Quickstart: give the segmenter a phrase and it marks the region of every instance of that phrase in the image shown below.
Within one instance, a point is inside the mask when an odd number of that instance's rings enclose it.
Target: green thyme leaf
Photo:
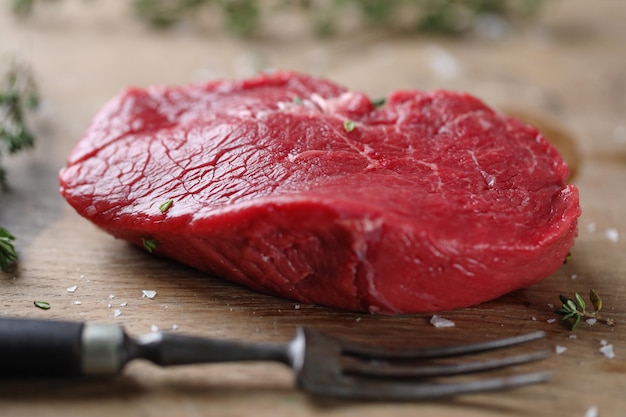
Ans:
[[[567,308],[568,308],[572,311],[577,311],[578,309],[575,303],[572,299],[568,299],[566,304]]]
[[[582,317],[581,315],[575,315],[571,327],[571,331],[574,331],[580,322]]]
[[[161,213],[164,213],[168,211],[172,205],[173,204],[173,200],[170,199],[166,201],[159,205],[159,209]]]
[[[577,293],[575,293],[575,297],[577,305],[578,305],[580,310],[583,311],[587,310],[586,309],[586,304],[583,298]]]
[[[142,240],[143,245],[146,250],[150,253],[151,253],[156,249],[158,245],[158,241],[155,239],[143,237]]]
[[[602,300],[598,294],[595,290],[591,289],[589,297],[596,312],[599,312],[602,308]]]
[[[345,120],[344,123],[344,130],[349,133],[350,132],[352,132],[355,128],[355,124],[353,121],[349,120]]]
[[[34,301],[34,305],[39,308],[45,310],[47,310],[51,308],[50,304],[48,302],[44,301]]]
[[[559,295],[559,298],[561,302],[564,306],[566,305],[568,300],[569,300],[569,298],[563,295]]]

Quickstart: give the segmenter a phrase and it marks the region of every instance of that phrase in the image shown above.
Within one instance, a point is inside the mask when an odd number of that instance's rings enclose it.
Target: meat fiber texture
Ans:
[[[558,153],[534,127],[497,113],[469,94],[444,91],[397,91],[390,94],[382,106],[375,106],[365,94],[350,91],[327,80],[289,72],[278,72],[240,81],[224,80],[199,85],[127,89],[104,106],[69,156],[60,174],[60,192],[79,214],[116,237],[140,246],[153,242],[153,252],[264,293],[347,310],[387,314],[431,312],[475,305],[536,283],[554,273],[564,261],[574,241],[580,212],[577,187],[566,184],[569,169]],[[163,212],[159,206],[170,199],[173,204]]]

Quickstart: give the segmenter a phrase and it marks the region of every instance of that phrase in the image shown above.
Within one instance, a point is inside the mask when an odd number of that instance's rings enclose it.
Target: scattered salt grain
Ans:
[[[444,318],[437,315],[433,315],[431,318],[430,322],[434,327],[438,328],[455,327],[455,323],[452,321]]]
[[[74,301],[74,304],[76,305],[80,305],[83,303],[80,301]]]
[[[567,347],[562,346],[558,345],[556,345],[555,350],[556,354],[560,354],[559,355],[563,353],[567,350]]]
[[[125,307],[127,306],[127,302],[123,302],[118,305],[121,307]]]
[[[568,338],[573,339],[577,339],[577,335],[573,334],[568,336],[570,337]]]
[[[595,325],[597,323],[597,319],[593,318],[588,318],[590,319],[586,319],[585,322],[590,326]]]
[[[360,322],[362,318],[361,317],[357,317],[355,320],[356,322]]]
[[[116,298],[115,297],[115,295],[111,294],[107,297],[110,299]]]
[[[610,359],[612,359],[615,357],[614,348],[612,344],[605,344],[607,345],[603,345],[599,350],[604,356]]]
[[[578,274],[573,274],[569,277],[573,280],[576,280],[578,278]]]
[[[120,310],[116,309],[114,311],[113,309],[113,314],[115,318],[119,317],[122,314]]]
[[[603,339],[601,341],[600,339],[600,343],[602,346],[606,346],[608,344],[607,340]]]
[[[587,231],[591,233],[595,232],[596,230],[596,224],[594,223],[589,223],[587,226]]]
[[[110,304],[109,302],[107,305],[107,308],[111,308],[112,306],[111,302]]]
[[[614,228],[613,228],[606,229],[605,234],[605,235],[607,239],[613,242],[618,242],[619,240],[619,232]]]
[[[173,324],[172,326],[172,330],[174,331],[178,330],[179,326],[177,324]]]
[[[301,306],[297,304],[293,307],[296,309],[300,309]]]
[[[142,298],[146,298],[153,299],[157,294],[157,292],[153,290],[142,290]]]
[[[531,319],[532,321],[536,321],[538,319],[534,316],[532,316]]]
[[[455,56],[442,47],[432,46],[427,49],[428,57],[428,63],[432,71],[440,78],[450,80],[458,77],[462,71],[459,63]]]
[[[554,304],[550,303],[548,303],[547,306],[552,309],[554,308]]]
[[[553,318],[546,320],[546,322],[550,324],[551,324],[555,322],[557,320]]]
[[[599,416],[599,412],[597,407],[595,406],[590,406],[586,411],[584,417],[597,417]]]
[[[67,288],[67,292],[68,292],[72,293],[76,291],[77,287],[76,285],[72,286]]]
[[[157,326],[153,324],[152,326],[151,324],[151,329],[150,327],[151,332],[155,333],[159,331],[159,330],[158,326]]]

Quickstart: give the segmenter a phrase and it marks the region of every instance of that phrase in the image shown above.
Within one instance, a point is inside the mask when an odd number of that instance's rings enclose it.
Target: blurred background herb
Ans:
[[[365,28],[377,27],[395,31],[403,31],[417,33],[432,33],[448,35],[461,35],[471,30],[486,20],[509,24],[530,19],[537,15],[544,0],[272,0],[268,1],[252,0],[133,0],[131,7],[138,18],[158,28],[167,28],[184,21],[197,21],[198,15],[208,15],[218,18],[208,20],[221,22],[230,32],[239,36],[249,37],[258,33],[260,28],[276,13],[290,13],[303,17],[312,32],[319,36],[329,36],[336,33],[344,21],[358,21],[358,27]],[[56,2],[60,0],[12,0],[12,9],[15,14],[26,18],[34,9],[38,2]]]
[[[25,64],[13,59],[4,73],[0,73],[0,119],[0,158],[6,153],[12,154],[24,149],[32,147],[34,143],[34,137],[27,124],[27,113],[37,107],[39,100],[36,85],[30,68]],[[4,186],[6,179],[6,173],[0,164],[0,186]]]
[[[14,58],[4,73],[0,72],[0,157],[6,153],[12,154],[24,149],[32,147],[34,143],[34,137],[27,125],[26,116],[27,112],[37,107],[39,101],[36,87],[31,70],[28,66]],[[0,270],[6,271],[17,261],[17,254],[13,245],[14,236],[6,229],[0,226]],[[6,172],[0,164],[0,193],[6,185]]]

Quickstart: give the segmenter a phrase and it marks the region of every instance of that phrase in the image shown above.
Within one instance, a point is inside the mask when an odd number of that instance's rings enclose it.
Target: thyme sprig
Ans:
[[[610,318],[605,318],[601,317],[600,312],[602,310],[603,304],[602,300],[595,290],[591,289],[590,291],[589,298],[593,307],[593,311],[588,311],[586,302],[580,294],[576,293],[573,299],[562,295],[559,296],[563,306],[556,312],[562,316],[562,320],[571,320],[570,326],[570,330],[574,331],[583,318],[592,318],[611,326],[615,325],[614,320]]]

